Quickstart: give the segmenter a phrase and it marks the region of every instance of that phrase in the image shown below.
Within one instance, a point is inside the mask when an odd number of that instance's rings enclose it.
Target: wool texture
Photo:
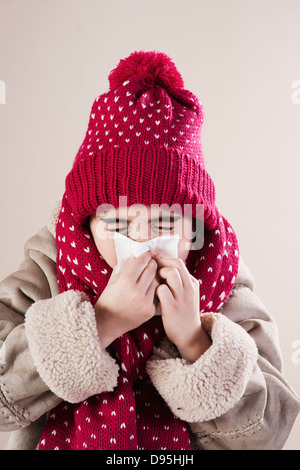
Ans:
[[[140,51],[123,60],[109,76],[110,89],[94,101],[85,138],[75,158],[72,169],[66,179],[66,186],[56,231],[58,280],[61,292],[72,289],[86,292],[93,306],[107,285],[112,269],[98,252],[88,227],[88,216],[95,213],[100,205],[118,206],[176,204],[184,213],[203,220],[205,227],[204,244],[201,250],[191,250],[186,261],[187,270],[199,281],[200,297],[199,312],[216,312],[221,308],[233,288],[239,266],[239,251],[237,238],[230,224],[220,213],[215,203],[215,187],[205,168],[200,136],[204,116],[203,107],[196,96],[183,88],[183,80],[172,61],[164,53]],[[165,335],[161,317],[155,317],[138,328],[121,336],[110,345],[110,351],[121,367],[117,387],[113,392],[106,392],[90,397],[81,404],[61,403],[51,414],[46,424],[39,449],[190,449],[188,425],[172,413],[151,383],[146,371],[146,363],[153,349]]]

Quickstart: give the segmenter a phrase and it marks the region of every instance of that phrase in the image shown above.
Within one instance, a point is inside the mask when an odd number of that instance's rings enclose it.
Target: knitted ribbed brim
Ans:
[[[197,164],[195,158],[179,153],[177,149],[167,149],[163,147],[145,148],[137,146],[135,147],[123,147],[113,148],[98,152],[89,158],[80,161],[69,174],[66,180],[66,192],[76,220],[83,223],[87,216],[96,212],[98,206],[102,204],[110,204],[115,207],[120,206],[122,197],[126,196],[128,206],[138,203],[146,205],[157,204],[166,204],[171,207],[175,203],[181,207],[182,214],[200,218],[202,213],[197,206],[203,205],[204,222],[207,228],[213,228],[218,220],[215,205],[215,190],[213,182],[204,167]]]

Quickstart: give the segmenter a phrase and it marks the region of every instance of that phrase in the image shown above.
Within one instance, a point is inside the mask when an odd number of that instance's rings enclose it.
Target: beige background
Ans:
[[[285,376],[296,391],[300,393],[300,365],[292,362],[292,342],[300,339],[299,278],[300,246],[300,199],[299,195],[300,147],[299,131],[300,105],[292,102],[293,82],[300,79],[299,44],[300,0],[294,0],[106,0],[0,0],[0,80],[4,80],[7,88],[6,105],[0,105],[0,154],[1,158],[0,211],[1,222],[0,243],[1,256],[0,279],[17,269],[22,259],[24,242],[46,223],[49,210],[64,191],[64,180],[85,134],[91,105],[95,97],[108,89],[107,76],[120,60],[135,50],[161,50],[171,57],[182,74],[187,88],[194,92],[204,104],[206,115],[202,136],[207,168],[216,185],[217,203],[221,211],[233,226],[239,238],[242,255],[256,280],[256,292],[277,321],[285,364]],[[300,449],[300,421],[298,417],[285,449]],[[0,432],[0,449],[4,445],[7,435]]]

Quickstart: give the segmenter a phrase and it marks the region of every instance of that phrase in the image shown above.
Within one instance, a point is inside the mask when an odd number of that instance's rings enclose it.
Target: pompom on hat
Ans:
[[[172,61],[166,54],[156,51],[135,51],[119,63],[109,74],[109,90],[96,98],[93,103],[85,138],[78,151],[71,170],[66,179],[65,197],[70,205],[73,220],[79,225],[84,225],[88,216],[95,213],[99,205],[108,204],[119,208],[125,195],[126,207],[134,204],[180,206],[183,214],[189,213],[204,222],[204,244],[201,250],[191,250],[185,263],[191,274],[199,280],[201,299],[201,311],[216,311],[222,306],[232,290],[238,270],[239,251],[237,238],[231,225],[220,213],[215,203],[215,189],[213,181],[206,170],[201,141],[201,130],[204,118],[203,106],[195,95],[184,88],[183,78]]]
[[[111,90],[116,90],[127,80],[131,80],[131,90],[133,94],[140,94],[144,86],[144,91],[145,91],[154,86],[159,86],[169,92],[173,88],[177,89],[185,87],[184,86],[183,78],[172,61],[166,54],[154,52],[146,53],[143,51],[132,53],[127,59],[121,59],[118,65],[110,74],[108,78]]]

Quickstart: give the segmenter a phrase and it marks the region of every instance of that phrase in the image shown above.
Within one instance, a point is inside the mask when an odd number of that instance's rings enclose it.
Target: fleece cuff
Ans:
[[[153,355],[147,363],[147,371],[152,382],[155,387],[175,415],[187,422],[201,422],[214,419],[224,414],[236,404],[242,397],[257,360],[258,354],[256,344],[249,334],[240,326],[219,313],[203,313],[201,317],[202,325],[211,338],[212,344],[199,359],[192,363],[180,357],[176,348],[167,340],[153,351]]]
[[[112,391],[117,384],[119,370],[119,366],[106,350],[102,350],[98,336],[94,309],[85,293],[73,290],[69,290],[49,299],[36,301],[27,311],[25,317],[25,327],[30,351],[36,367],[42,379],[52,392],[62,399],[72,403],[79,403],[90,396],[107,391]]]

